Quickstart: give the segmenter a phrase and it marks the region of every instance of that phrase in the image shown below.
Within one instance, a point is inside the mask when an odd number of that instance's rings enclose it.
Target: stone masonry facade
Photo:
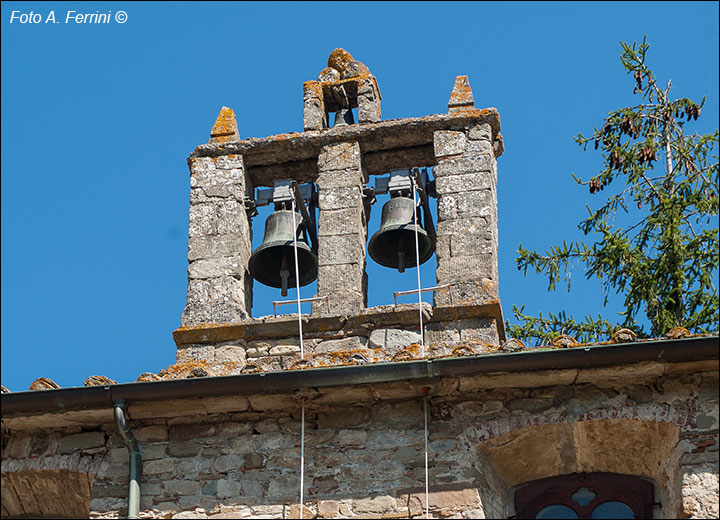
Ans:
[[[494,374],[444,379],[430,384],[404,382],[341,386],[302,392],[308,399],[305,411],[305,518],[410,518],[424,515],[424,388],[428,388],[429,512],[433,518],[505,518],[513,513],[512,491],[521,482],[558,474],[599,471],[638,475],[654,482],[657,518],[715,518],[718,513],[718,379],[712,365],[648,363],[622,367]],[[301,404],[297,393],[138,403],[130,406],[131,427],[142,449],[141,518],[299,518]],[[31,423],[11,422],[12,436],[3,435],[3,516],[17,516],[19,497],[32,494],[31,475],[64,471],[82,477],[87,492],[84,516],[113,519],[127,514],[128,452],[112,422],[84,419],[81,424],[32,429]]]

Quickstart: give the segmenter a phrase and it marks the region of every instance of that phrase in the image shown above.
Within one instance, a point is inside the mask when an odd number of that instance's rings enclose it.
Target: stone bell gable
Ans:
[[[304,83],[304,132],[241,140],[231,110],[223,107],[207,144],[198,146],[188,159],[191,175],[190,229],[187,303],[179,328],[174,334],[178,349],[178,362],[206,362],[217,373],[228,373],[217,361],[232,359],[236,363],[229,371],[258,370],[290,369],[299,362],[298,329],[293,316],[252,318],[253,280],[248,268],[251,251],[252,212],[244,210],[253,205],[259,189],[272,188],[281,178],[316,186],[318,251],[317,291],[310,315],[302,318],[309,348],[305,364],[323,366],[331,361],[319,354],[358,350],[367,363],[391,359],[415,343],[421,333],[431,356],[451,354],[463,340],[467,354],[498,348],[505,337],[498,291],[497,243],[497,159],[504,151],[498,112],[494,108],[476,109],[467,76],[457,76],[448,103],[448,113],[383,121],[380,117],[380,94],[377,80],[367,67],[342,49],[334,50],[317,80]],[[375,282],[367,276],[366,242],[375,230],[367,230],[371,198],[368,193],[377,177],[402,169],[423,169],[432,175],[432,203],[438,211],[433,245],[437,263],[434,305],[425,305],[422,331],[410,304],[367,308],[367,292]],[[332,115],[356,109],[358,122],[328,125]]]

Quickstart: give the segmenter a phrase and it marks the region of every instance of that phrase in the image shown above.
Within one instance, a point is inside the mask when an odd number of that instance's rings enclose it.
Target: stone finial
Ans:
[[[219,114],[211,131],[210,143],[224,143],[230,141],[238,141],[240,139],[235,116],[233,110],[224,106],[221,109]]]
[[[451,113],[474,108],[474,100],[468,77],[469,76],[457,76],[454,85],[448,104],[448,112]]]
[[[347,64],[354,60],[350,53],[345,50],[341,48],[336,48],[329,56],[327,65],[342,74]]]

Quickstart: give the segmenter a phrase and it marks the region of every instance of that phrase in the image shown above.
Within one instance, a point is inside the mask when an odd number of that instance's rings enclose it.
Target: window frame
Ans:
[[[611,501],[618,501],[627,505],[633,512],[635,518],[653,518],[654,494],[654,487],[652,483],[639,477],[610,473],[577,473],[573,474],[544,478],[526,484],[517,489],[515,493],[516,518],[535,518],[542,509],[550,505],[556,504],[568,506],[578,514],[578,518],[591,518],[592,511],[600,504]],[[570,497],[580,487],[586,487],[596,494],[595,498],[583,507]]]

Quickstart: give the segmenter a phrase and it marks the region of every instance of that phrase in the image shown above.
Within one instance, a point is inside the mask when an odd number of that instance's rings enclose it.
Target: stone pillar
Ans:
[[[317,182],[319,202],[318,234],[319,250],[318,296],[329,296],[330,314],[351,314],[363,310],[366,305],[367,281],[365,270],[365,243],[368,235],[362,195],[366,177],[362,169],[360,148],[358,142],[345,142],[323,146],[318,158],[318,174]],[[318,302],[313,305],[313,314],[328,313],[326,302]]]
[[[303,88],[303,125],[305,131],[312,130],[320,130],[328,127],[327,116],[325,109],[324,96],[322,87],[318,81],[309,81],[304,83]]]
[[[437,247],[437,284],[451,284],[450,290],[435,292],[435,306],[468,305],[487,303],[498,298],[496,162],[492,144],[492,131],[489,124],[483,123],[469,128],[465,131],[435,131],[434,136],[434,148],[438,164],[434,169],[438,202]]]
[[[359,79],[357,85],[358,123],[375,123],[381,120],[380,92],[376,81],[372,74]]]
[[[181,321],[181,326],[193,326],[203,323],[232,323],[249,317],[252,303],[252,280],[247,270],[248,261],[251,253],[251,226],[244,207],[244,196],[252,190],[242,156],[233,154],[216,157],[191,157],[188,161],[191,173],[191,180],[188,257],[188,283],[187,300]],[[234,114],[227,115],[225,107],[217,121],[223,120],[236,130],[233,137],[238,137]],[[222,135],[215,135],[216,125],[211,136],[211,143],[220,141]],[[231,136],[226,123],[224,133],[225,138]]]

